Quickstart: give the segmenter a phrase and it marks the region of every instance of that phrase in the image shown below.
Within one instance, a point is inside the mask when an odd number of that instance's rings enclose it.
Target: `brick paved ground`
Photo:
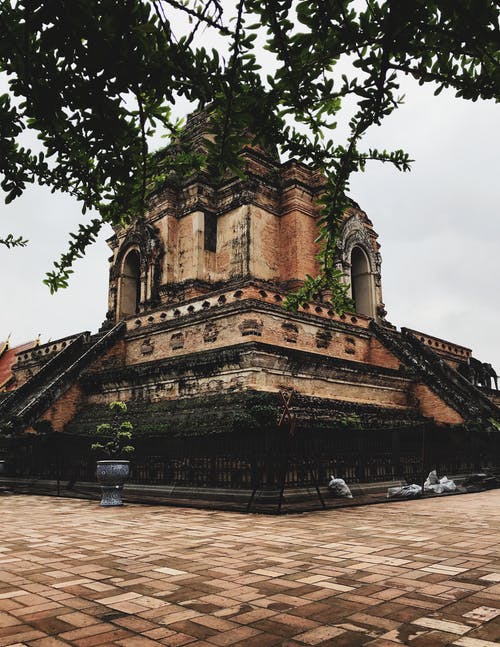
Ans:
[[[314,645],[391,647],[395,645],[485,647],[500,644],[500,491],[281,517],[248,516],[232,513],[132,505],[118,509],[102,509],[94,502],[43,497],[0,496],[0,646],[57,647],[61,645],[147,647],[151,645],[242,646],[254,647]]]

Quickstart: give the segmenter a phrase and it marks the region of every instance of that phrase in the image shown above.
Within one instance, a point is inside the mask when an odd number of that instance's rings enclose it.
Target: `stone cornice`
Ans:
[[[153,336],[164,331],[179,329],[187,326],[205,323],[214,319],[223,318],[235,313],[269,313],[288,321],[294,321],[298,323],[307,323],[328,328],[333,331],[367,338],[371,336],[368,330],[342,320],[330,319],[305,311],[291,312],[276,304],[269,303],[259,299],[246,298],[241,300],[183,314],[155,322],[154,314],[161,316],[160,311],[135,318],[135,322],[142,322],[135,328],[130,328],[131,320],[126,320],[129,325],[126,337],[130,340],[146,336]],[[189,301],[181,305],[184,311]],[[195,302],[203,300],[198,297]],[[206,298],[213,295],[205,295]]]
[[[412,379],[402,375],[398,370],[365,364],[344,359],[324,356],[319,354],[297,349],[285,348],[273,344],[251,341],[224,348],[206,350],[164,359],[121,367],[107,369],[95,372],[89,371],[82,376],[82,384],[91,392],[98,392],[103,385],[111,383],[131,383],[135,384],[157,380],[166,375],[174,375],[180,379],[188,373],[190,377],[198,377],[209,376],[218,372],[224,366],[235,367],[256,367],[263,368],[279,363],[279,370],[314,376],[326,371],[330,376],[353,383],[362,383],[367,382],[375,384],[380,380],[386,387],[388,382],[405,389]]]

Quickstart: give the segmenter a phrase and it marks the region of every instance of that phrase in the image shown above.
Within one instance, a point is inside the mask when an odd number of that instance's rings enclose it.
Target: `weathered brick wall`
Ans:
[[[174,264],[175,255],[175,251],[177,243],[177,226],[178,222],[171,213],[168,213],[154,223],[159,231],[159,238],[163,241],[164,247],[164,255],[162,259],[161,283],[172,283],[174,280],[175,262]]]
[[[63,430],[65,425],[75,416],[80,408],[85,405],[87,398],[79,383],[77,381],[51,405],[39,419],[50,421],[55,431],[59,432]],[[103,369],[116,368],[124,364],[125,356],[125,340],[121,339],[98,358],[87,370],[99,371]],[[111,399],[121,399],[118,395]]]
[[[280,315],[256,310],[229,313],[210,311],[203,321],[186,319],[175,326],[167,329],[151,327],[143,329],[126,341],[126,365],[184,355],[188,353],[226,347],[248,341],[259,341],[287,348],[294,348],[329,356],[361,362],[369,362],[390,368],[398,368],[399,364],[391,358],[390,353],[379,351],[380,363],[373,358],[370,336],[365,329],[341,328],[320,321],[316,323],[283,311]]]
[[[418,400],[420,412],[426,417],[434,418],[438,423],[459,424],[463,422],[462,416],[444,402],[427,386],[421,383],[417,383],[413,385],[412,391],[413,397]]]
[[[295,163],[281,165],[278,160],[268,156],[257,150],[248,149],[246,163],[251,182],[228,177],[227,182],[216,189],[202,176],[195,178],[178,191],[165,189],[153,197],[147,219],[157,230],[156,234],[164,249],[161,265],[160,280],[163,287],[187,281],[222,281],[237,277],[251,276],[264,280],[286,280],[303,278],[307,274],[317,274],[318,268],[316,257],[319,247],[316,243],[318,207],[315,202],[321,177],[303,165]],[[117,238],[112,242],[114,271],[110,286],[109,310],[115,310],[116,292],[120,291],[120,268],[116,258],[126,249],[122,245],[127,239],[127,233],[133,229],[133,224],[130,229],[117,227]],[[213,214],[217,219],[216,251],[205,249],[205,213]],[[196,293],[196,289],[188,288],[190,296]],[[165,289],[161,299],[166,303]]]
[[[126,343],[124,339],[119,339],[112,347],[106,351],[87,369],[92,371],[97,370],[120,366],[124,365],[126,356]]]
[[[279,243],[280,275],[281,280],[286,281],[293,279],[302,279],[308,274],[315,276],[319,271],[319,266],[316,257],[320,249],[315,240],[318,234],[316,219],[295,209],[283,216],[280,220],[280,239]]]
[[[290,388],[301,394],[325,399],[370,404],[392,408],[412,410],[413,406],[408,400],[408,392],[411,382],[407,379],[392,375],[377,375],[361,367],[355,371],[347,367],[330,367],[322,363],[317,366],[311,366],[304,357],[304,363],[297,363],[297,358],[290,358],[284,353],[277,352],[270,346],[268,351],[265,346],[256,348],[249,344],[248,350],[242,352],[237,361],[228,361],[219,366],[214,360],[202,355],[183,368],[179,357],[179,362],[161,370],[143,371],[139,377],[131,377],[128,381],[126,371],[119,380],[105,378],[102,387],[88,397],[88,404],[102,404],[117,399],[129,401],[151,401],[172,400],[200,395],[248,390],[275,392]]]
[[[384,346],[375,337],[371,337],[368,355],[366,361],[377,366],[382,366],[388,368],[398,369],[400,365],[400,361]]]
[[[197,214],[189,214],[178,221],[177,226],[177,242],[176,249],[174,253],[173,264],[176,269],[174,277],[174,282],[197,278],[196,273],[194,254],[194,241],[198,242],[202,234],[198,229],[198,222],[199,218],[195,218]]]
[[[41,416],[40,420],[44,420],[49,421],[52,425],[53,429],[57,432],[63,431],[65,425],[74,417],[81,406],[84,398],[81,387],[77,383],[72,386]]]
[[[250,254],[250,274],[254,277],[264,280],[274,280],[279,279],[280,274],[279,269],[282,257],[276,252],[279,248],[279,242],[280,222],[276,215],[258,207],[251,207],[250,242],[249,250]]]
[[[369,375],[365,376],[365,382],[350,382],[347,374],[344,380],[336,378],[286,375],[281,373],[277,370],[273,372],[268,370],[264,372],[255,372],[253,381],[250,385],[257,390],[275,392],[285,389],[293,389],[302,395],[328,399],[340,400],[359,403],[374,404],[385,407],[410,408],[408,403],[407,384],[395,382],[391,384],[388,379],[385,385],[375,384]]]
[[[236,277],[241,277],[248,274],[249,268],[250,219],[249,206],[243,206],[228,212],[218,218],[217,227],[217,249],[216,253],[217,275],[217,280],[227,280]]]

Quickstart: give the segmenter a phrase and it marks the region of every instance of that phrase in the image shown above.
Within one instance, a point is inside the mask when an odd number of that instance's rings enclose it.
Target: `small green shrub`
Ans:
[[[111,423],[106,423],[98,425],[94,433],[101,438],[91,445],[92,450],[105,455],[111,458],[126,458],[135,451],[134,445],[130,444],[133,434],[133,426],[131,422],[122,419],[123,415],[127,413],[127,405],[123,402],[116,401],[110,403],[109,408],[112,415]]]

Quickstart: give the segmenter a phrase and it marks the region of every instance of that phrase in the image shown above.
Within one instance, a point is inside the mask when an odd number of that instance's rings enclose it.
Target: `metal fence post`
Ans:
[[[425,470],[426,454],[426,433],[427,423],[422,423],[422,442],[421,465],[421,475],[422,497],[424,493],[424,485],[426,478]]]
[[[391,433],[391,441],[393,473],[394,477],[401,478],[401,473],[400,438],[400,433],[399,429],[394,429]]]

